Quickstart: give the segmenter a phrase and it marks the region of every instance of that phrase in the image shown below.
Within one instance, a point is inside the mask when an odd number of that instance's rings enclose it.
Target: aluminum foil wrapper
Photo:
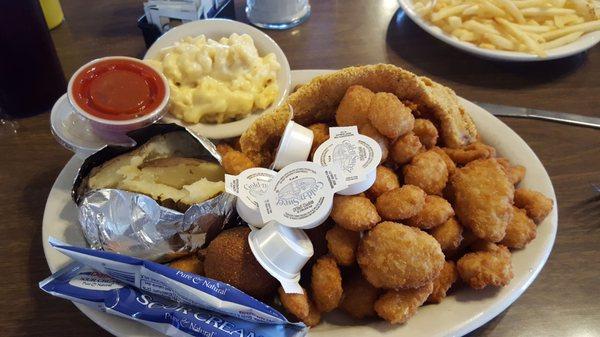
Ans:
[[[75,181],[72,192],[73,200],[79,205],[79,221],[85,237],[91,248],[100,249],[160,262],[168,261],[193,252],[217,235],[229,222],[235,203],[235,197],[227,193],[222,193],[204,202],[190,206],[184,213],[162,206],[152,198],[142,194],[115,189],[86,190],[88,176],[93,168],[117,156],[135,149],[157,135],[175,131],[186,131],[184,128],[170,124],[156,124],[129,134],[136,142],[137,146],[130,148],[108,146],[88,158],[83,164]],[[204,151],[197,157],[220,162],[221,158],[214,145],[208,139],[191,134],[201,144]]]

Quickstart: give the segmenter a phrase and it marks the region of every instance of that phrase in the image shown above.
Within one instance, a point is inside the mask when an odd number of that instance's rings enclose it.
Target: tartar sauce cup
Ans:
[[[263,227],[264,223],[259,210],[258,202],[267,190],[269,183],[276,174],[276,172],[265,168],[251,168],[244,171],[237,176],[225,175],[225,191],[236,196],[236,208],[239,216],[250,225],[259,228]]]
[[[274,170],[279,170],[292,163],[307,160],[311,149],[314,136],[313,131],[291,120],[290,120],[286,126],[286,127],[280,141],[273,164]]]

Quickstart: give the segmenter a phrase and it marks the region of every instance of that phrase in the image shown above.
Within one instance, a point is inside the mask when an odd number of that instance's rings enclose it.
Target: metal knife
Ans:
[[[600,129],[600,118],[568,113],[542,110],[520,107],[507,106],[487,103],[481,103],[477,102],[476,104],[496,116],[516,117],[546,120],[581,126],[587,127],[598,128]]]

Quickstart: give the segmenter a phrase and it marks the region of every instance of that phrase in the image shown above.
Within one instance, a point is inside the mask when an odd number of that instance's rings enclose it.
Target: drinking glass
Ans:
[[[294,27],[305,21],[311,15],[311,10],[309,0],[247,0],[246,9],[246,13],[249,20],[252,24],[261,28],[282,30]]]

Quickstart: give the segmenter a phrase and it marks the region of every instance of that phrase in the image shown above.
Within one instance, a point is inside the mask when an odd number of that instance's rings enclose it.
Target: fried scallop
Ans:
[[[433,282],[433,289],[427,300],[428,303],[440,303],[446,296],[448,291],[451,287],[458,279],[458,273],[455,262],[451,261],[446,261],[439,275]]]
[[[399,165],[403,165],[410,162],[421,150],[423,147],[418,137],[412,132],[408,132],[408,133],[398,138],[391,146],[390,152],[390,156],[393,161]]]
[[[340,102],[337,108],[335,115],[336,122],[338,126],[359,126],[369,121],[368,116],[370,105],[375,95],[371,90],[359,85],[352,85],[347,90]]]
[[[426,195],[423,209],[413,217],[406,220],[405,224],[423,229],[430,229],[438,226],[446,222],[450,217],[454,216],[454,211],[450,203],[441,197],[432,195]]]
[[[434,124],[429,120],[419,118],[415,120],[413,132],[419,139],[421,144],[428,149],[433,148],[437,143],[439,135],[438,136],[438,131]]]
[[[514,205],[519,208],[524,209],[529,217],[537,224],[543,221],[553,208],[553,201],[539,192],[522,188],[516,190],[514,196]]]
[[[380,162],[382,163],[386,161],[389,155],[389,140],[384,136],[369,122],[359,125],[358,129],[359,133],[363,135],[371,138],[376,141],[379,145],[381,149],[382,153],[382,157]]]
[[[446,255],[457,250],[461,244],[463,240],[463,228],[458,222],[455,217],[450,217],[447,221],[431,230],[430,233],[439,243],[444,254]]]
[[[495,149],[490,146],[480,142],[476,142],[460,148],[442,148],[446,153],[456,164],[461,165],[465,165],[470,162],[475,160],[482,159],[486,159],[495,157],[496,153]]]
[[[414,126],[414,117],[411,112],[411,110],[402,103],[394,94],[381,92],[375,94],[368,109],[368,118],[370,122],[380,133],[388,138],[393,140],[411,131]]]
[[[319,258],[312,268],[311,285],[313,298],[318,309],[322,313],[331,311],[338,307],[341,300],[343,292],[341,272],[332,256],[324,256]]]
[[[376,315],[374,308],[374,304],[379,295],[379,290],[363,278],[359,271],[351,275],[348,280],[344,282],[343,289],[344,296],[340,306],[341,309],[355,319],[362,319],[367,317],[371,317]]]
[[[435,152],[430,150],[425,152],[417,154],[408,165],[404,166],[403,170],[404,178],[404,183],[414,185],[419,187],[428,194],[433,195],[441,195],[448,181],[448,171],[447,166],[443,159]]]
[[[475,289],[482,289],[488,286],[494,286],[496,287],[508,285],[513,276],[511,261],[511,254],[507,247],[489,243],[487,250],[478,251],[466,254],[458,260],[457,267],[460,277],[466,284]]]
[[[425,203],[426,193],[418,187],[411,185],[404,185],[404,186],[385,192],[378,197],[375,204],[377,210],[383,219],[390,220],[404,220],[416,216],[423,208]]]
[[[370,200],[363,196],[347,196],[335,195],[333,202],[333,207],[330,215],[336,224],[346,229],[354,231],[360,231],[370,229],[381,220],[376,208]]]
[[[324,123],[311,124],[308,128],[313,132],[313,142],[311,147],[310,156],[312,158],[317,148],[322,144],[329,139],[329,126]]]
[[[376,170],[376,179],[373,185],[367,190],[367,195],[372,198],[377,198],[382,194],[389,191],[400,187],[398,177],[395,172],[391,169],[385,166],[379,165]]]
[[[257,167],[257,165],[249,158],[241,152],[232,149],[226,152],[222,157],[221,165],[226,173],[232,175],[237,175],[249,168]]]
[[[503,170],[513,185],[517,185],[525,176],[526,172],[526,168],[521,165],[513,165],[505,158],[497,158],[498,163],[501,165]]]
[[[360,232],[352,231],[348,230],[336,225],[328,231],[326,235],[327,245],[329,252],[334,258],[339,265],[346,266],[352,265],[356,260],[356,251],[360,238]]]
[[[486,159],[471,162],[456,172],[451,178],[451,186],[454,209],[461,224],[468,228],[479,238],[493,242],[499,242],[504,236],[509,222],[512,216],[512,207],[514,188],[512,184],[504,173],[500,165],[495,159]]]
[[[522,249],[531,241],[536,237],[537,227],[533,220],[528,217],[526,211],[513,206],[513,215],[510,222],[508,224],[505,235],[500,244],[514,249]]]
[[[292,293],[286,293],[280,286],[278,290],[279,299],[286,311],[298,318],[300,321],[308,317],[310,308],[309,299],[306,291],[304,288],[302,294]]]
[[[403,324],[415,314],[420,306],[425,302],[433,290],[433,286],[432,282],[429,282],[424,285],[413,289],[408,289],[388,290],[379,298],[377,300],[374,305],[375,310],[380,317],[393,324]]]
[[[359,245],[357,256],[358,263],[365,278],[375,287],[395,289],[400,288],[413,288],[420,287],[437,277],[444,263],[444,257],[439,244],[433,237],[417,228],[407,226],[393,222],[382,222],[366,233],[363,237]]]
[[[457,168],[455,163],[447,154],[444,150],[439,147],[435,146],[431,148],[431,152],[432,151],[438,154],[446,164],[449,175],[449,176],[453,174]]]

